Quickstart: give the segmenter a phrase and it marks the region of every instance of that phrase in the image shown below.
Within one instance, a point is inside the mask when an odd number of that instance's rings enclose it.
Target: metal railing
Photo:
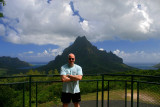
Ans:
[[[130,107],[134,107],[135,102],[137,107],[140,107],[140,91],[142,87],[144,85],[150,84],[158,89],[155,90],[159,90],[160,90],[160,76],[150,76],[134,75],[108,74],[103,74],[99,75],[84,75],[83,77],[84,79],[80,81],[80,84],[83,84],[83,82],[95,82],[96,86],[96,107],[100,106],[103,107],[105,106],[110,107],[110,96],[111,98],[110,91],[115,87],[111,87],[112,84],[113,86],[113,82],[120,82],[124,84],[124,89],[125,95],[124,102],[124,106],[127,107],[128,105],[127,91],[130,90],[131,94],[130,100]],[[0,86],[10,86],[12,89],[12,85],[22,85],[23,89],[23,98],[22,96],[23,107],[25,107],[26,100],[25,97],[26,85],[28,86],[29,98],[28,106],[31,107],[32,105],[32,88],[35,88],[36,93],[35,100],[35,106],[37,107],[38,105],[38,84],[45,83],[61,83],[60,78],[59,80],[35,81],[34,82],[33,78],[43,77],[44,78],[48,77],[52,78],[56,77],[60,77],[60,75],[28,75],[24,76],[16,76],[4,77],[0,77]],[[17,78],[27,78],[29,79],[23,79],[28,81],[15,82],[11,82],[7,79],[13,79]],[[101,103],[99,106],[99,92],[101,92]],[[136,89],[136,94],[137,98],[136,99],[137,101],[134,101],[134,92]],[[104,95],[105,90],[107,93],[107,100],[105,100]],[[156,107],[160,106],[160,101],[158,101],[155,103],[159,105]],[[157,92],[158,97],[160,97],[160,93]],[[104,102],[107,101],[107,105],[104,105]],[[32,84],[35,84],[35,86],[32,86]],[[91,78],[88,79],[87,77],[91,77]],[[92,78],[93,77],[97,78],[96,79]],[[6,80],[7,81],[2,81],[2,80]],[[144,84],[143,85],[139,85],[142,84]],[[100,85],[101,87],[98,86]],[[59,91],[61,91],[60,89]],[[82,100],[83,102],[83,99]]]

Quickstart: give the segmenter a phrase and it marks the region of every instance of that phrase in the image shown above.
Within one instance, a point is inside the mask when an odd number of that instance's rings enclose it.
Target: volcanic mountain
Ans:
[[[133,69],[133,68],[128,66],[124,64],[122,58],[121,58],[117,56],[111,52],[102,51],[98,49],[94,46],[87,40],[85,36],[81,37],[77,37],[73,44],[71,45],[63,51],[62,55],[58,55],[55,59],[55,60],[50,61],[48,64],[42,67],[41,66],[41,70],[49,71],[50,70],[58,69],[59,72],[61,67],[61,66],[67,63],[68,63],[68,54],[70,53],[74,53],[76,58],[76,59],[75,63],[81,66],[84,74],[97,74],[108,73],[112,73],[129,70]]]

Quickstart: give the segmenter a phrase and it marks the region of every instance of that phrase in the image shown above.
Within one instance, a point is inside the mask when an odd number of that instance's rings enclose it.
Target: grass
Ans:
[[[143,90],[140,90],[139,97],[139,101],[143,103],[152,104],[160,105],[160,93],[151,92]],[[124,90],[113,90],[109,92],[109,100],[125,100],[125,94]],[[89,93],[85,95],[82,95],[82,99],[83,101],[96,100],[96,96],[97,94],[96,92],[94,93]],[[127,90],[127,101],[131,101],[131,91],[129,90]],[[133,97],[134,102],[137,102],[137,90],[134,90]],[[104,91],[104,100],[107,100],[108,98],[108,91]],[[98,92],[98,100],[101,100],[101,96],[102,92]]]
[[[125,96],[122,96],[122,92],[123,93],[125,92],[122,90],[113,90],[115,91],[111,91],[109,92],[110,96],[110,100],[124,100],[124,98],[123,97]],[[94,93],[89,93],[85,95],[83,95],[81,96],[83,101],[96,100],[96,97],[97,93],[96,92]],[[104,91],[104,100],[107,100],[108,95],[108,91]],[[102,100],[101,99],[102,92],[98,92],[98,100]],[[115,96],[115,94],[116,94],[116,95]]]
[[[56,105],[61,106],[62,106],[62,104],[59,98],[59,101],[55,103],[52,101],[41,104],[38,104],[38,107],[51,107]],[[35,107],[34,105],[33,107]]]
[[[160,105],[160,93],[156,93],[143,90],[140,90],[139,98],[141,103],[153,104]],[[108,100],[125,100],[125,94],[124,90],[111,90],[109,93],[110,95],[110,99]],[[97,94],[95,91],[94,93],[90,93],[83,95],[81,95],[82,102],[83,101],[85,101],[96,100],[96,96]],[[43,103],[44,104],[39,104],[38,107],[50,107],[56,104],[52,101],[51,102]],[[127,101],[131,101],[131,91],[129,90],[127,90]],[[134,94],[133,95],[134,97],[133,98],[135,103],[137,100],[137,92],[138,91],[134,90]],[[108,94],[108,91],[104,91],[104,100],[107,100]],[[102,100],[101,99],[102,92],[98,92],[98,100]],[[57,105],[62,105],[62,103],[60,101],[60,99]]]
[[[44,104],[39,104],[38,107],[51,107],[55,105],[56,105],[52,100],[51,102],[43,103]],[[58,105],[62,105],[60,102]],[[34,107],[35,107],[35,106],[34,105]]]

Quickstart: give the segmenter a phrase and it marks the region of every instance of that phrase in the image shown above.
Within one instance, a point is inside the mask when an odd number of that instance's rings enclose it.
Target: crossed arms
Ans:
[[[64,82],[77,81],[82,79],[82,75],[62,75],[61,78],[62,81]]]

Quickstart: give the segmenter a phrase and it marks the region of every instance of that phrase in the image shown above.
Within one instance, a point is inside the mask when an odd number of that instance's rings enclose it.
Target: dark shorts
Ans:
[[[81,97],[80,93],[70,94],[72,93],[66,93],[62,92],[61,101],[61,102],[66,103],[70,103],[72,99],[73,104],[74,103],[77,103],[81,101]]]

